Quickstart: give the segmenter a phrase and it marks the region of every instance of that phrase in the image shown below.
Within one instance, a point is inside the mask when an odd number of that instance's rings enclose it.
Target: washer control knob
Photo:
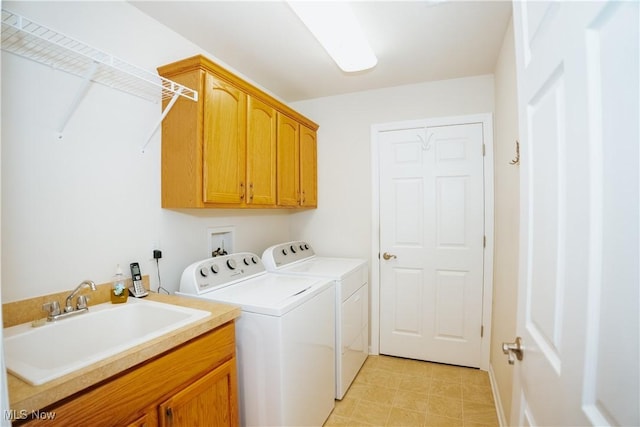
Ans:
[[[249,266],[251,262],[251,257],[245,257],[243,260],[244,264],[247,266]]]
[[[226,263],[228,268],[232,270],[234,270],[236,267],[236,261],[233,259],[228,259]]]
[[[295,246],[293,245],[291,245],[290,248],[291,252],[295,254],[297,251]]]
[[[251,261],[254,263],[252,264],[257,264],[258,262],[258,258],[256,256],[252,256]]]
[[[288,252],[286,248],[282,249],[282,254],[286,256],[287,254],[288,256]]]
[[[200,272],[201,277],[207,277],[208,273],[208,270],[207,269],[203,267],[204,268],[200,268],[199,272]]]
[[[210,268],[210,269],[212,273],[217,274],[219,272],[219,268],[218,265],[214,264],[212,264]]]

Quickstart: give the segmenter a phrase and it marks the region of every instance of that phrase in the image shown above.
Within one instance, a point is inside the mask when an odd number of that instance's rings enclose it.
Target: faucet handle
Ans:
[[[79,310],[86,309],[88,305],[88,301],[89,299],[88,297],[84,295],[80,295],[77,299],[77,309]]]
[[[60,307],[58,302],[57,301],[54,301],[43,304],[42,309],[44,311],[45,311],[51,316],[59,315],[60,313]]]

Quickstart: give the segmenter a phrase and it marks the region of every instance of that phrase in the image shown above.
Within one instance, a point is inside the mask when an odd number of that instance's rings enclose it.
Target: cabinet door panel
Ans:
[[[158,406],[160,427],[200,426],[223,427],[238,426],[237,414],[237,386],[235,374],[236,370],[235,357],[180,391]]]
[[[274,108],[250,96],[248,100],[247,155],[247,181],[248,191],[246,199],[247,204],[262,205],[275,205],[276,200],[276,112]]]
[[[127,425],[126,427],[153,427],[158,425],[157,416],[155,408],[149,410],[144,414],[133,422]]]
[[[299,202],[299,127],[298,122],[282,114],[278,114],[277,147],[277,204],[280,206],[297,206]]]
[[[204,155],[203,176],[204,180],[203,195],[205,203],[241,203],[244,197],[245,190],[246,122],[246,94],[229,84],[209,74],[206,77],[204,107]]]
[[[300,184],[301,196],[300,205],[304,207],[317,207],[317,139],[316,132],[301,124],[300,129]]]

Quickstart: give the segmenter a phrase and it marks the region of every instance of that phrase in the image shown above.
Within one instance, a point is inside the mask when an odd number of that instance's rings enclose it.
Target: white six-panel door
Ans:
[[[483,299],[484,184],[483,165],[483,123],[468,123],[448,126],[429,126],[380,132],[378,136],[380,170],[380,353],[418,359],[468,366],[479,367],[481,362],[481,334]]]
[[[514,14],[522,152],[521,161],[521,239],[518,320],[518,334],[522,337],[523,357],[516,365],[511,425],[640,425],[639,333],[639,147],[640,143],[639,2],[514,2]]]

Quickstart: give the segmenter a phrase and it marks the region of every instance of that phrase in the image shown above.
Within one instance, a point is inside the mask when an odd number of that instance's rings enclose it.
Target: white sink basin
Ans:
[[[210,312],[146,300],[130,298],[125,304],[115,304],[108,303],[91,306],[88,312],[53,322],[47,322],[44,326],[33,328],[30,323],[10,327],[3,330],[5,360],[8,371],[33,385],[39,385],[60,377],[189,324],[208,316]]]

